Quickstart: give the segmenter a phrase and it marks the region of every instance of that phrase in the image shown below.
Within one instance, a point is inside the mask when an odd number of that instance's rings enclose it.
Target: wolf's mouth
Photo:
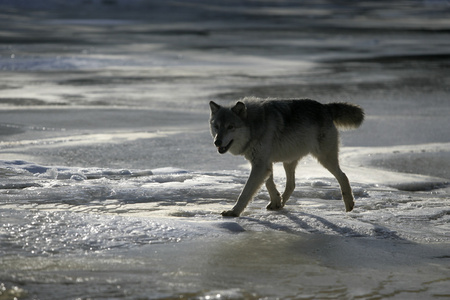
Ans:
[[[226,153],[228,151],[231,146],[233,142],[233,140],[231,140],[228,145],[227,145],[224,147],[217,147],[219,153],[222,154]]]

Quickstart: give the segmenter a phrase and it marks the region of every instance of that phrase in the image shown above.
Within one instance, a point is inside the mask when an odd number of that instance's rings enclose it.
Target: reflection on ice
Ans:
[[[72,254],[81,254],[91,252],[107,251],[118,248],[130,249],[136,246],[149,244],[177,242],[187,238],[191,239],[206,234],[207,227],[188,222],[179,223],[169,220],[160,221],[156,219],[123,217],[83,213],[72,213],[68,211],[27,213],[22,211],[10,211],[1,209],[0,215],[10,222],[2,225],[1,232],[3,247],[11,246],[31,255]],[[15,224],[18,220],[22,225]]]

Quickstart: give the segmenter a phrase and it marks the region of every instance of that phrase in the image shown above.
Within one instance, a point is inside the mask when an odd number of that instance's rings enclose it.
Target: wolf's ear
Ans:
[[[215,114],[221,107],[221,106],[212,101],[211,100],[209,104],[210,106],[212,115],[213,114]]]
[[[246,106],[243,102],[239,101],[235,104],[235,106],[230,109],[241,118],[244,119],[247,117],[247,110]]]

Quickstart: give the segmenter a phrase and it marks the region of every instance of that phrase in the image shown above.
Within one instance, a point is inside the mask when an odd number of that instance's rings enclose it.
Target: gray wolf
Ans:
[[[221,155],[229,151],[235,155],[242,155],[251,163],[251,171],[245,186],[232,209],[222,212],[222,216],[238,217],[244,210],[249,202],[253,198],[264,182],[271,198],[266,209],[275,210],[282,209],[295,189],[295,171],[298,161],[307,154],[311,154],[328,170],[334,175],[340,186],[343,200],[347,212],[352,210],[354,206],[354,200],[348,178],[340,169],[338,158],[339,141],[337,128],[358,128],[364,120],[364,111],[357,105],[345,103],[336,103],[322,104],[316,101],[307,99],[295,100],[284,100],[249,98],[244,98],[231,107],[223,107],[211,101],[210,129],[214,140],[214,144]],[[280,195],[273,180],[273,162],[282,162],[286,173],[286,184],[284,192]]]

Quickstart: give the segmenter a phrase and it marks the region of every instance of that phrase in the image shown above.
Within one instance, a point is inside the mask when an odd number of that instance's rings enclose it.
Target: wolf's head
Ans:
[[[210,125],[211,133],[214,139],[214,144],[217,148],[219,153],[224,155],[229,149],[231,153],[236,155],[241,154],[244,150],[248,140],[249,132],[245,122],[247,115],[247,109],[245,104],[239,101],[231,108],[221,106],[212,101],[210,103],[211,112]]]

